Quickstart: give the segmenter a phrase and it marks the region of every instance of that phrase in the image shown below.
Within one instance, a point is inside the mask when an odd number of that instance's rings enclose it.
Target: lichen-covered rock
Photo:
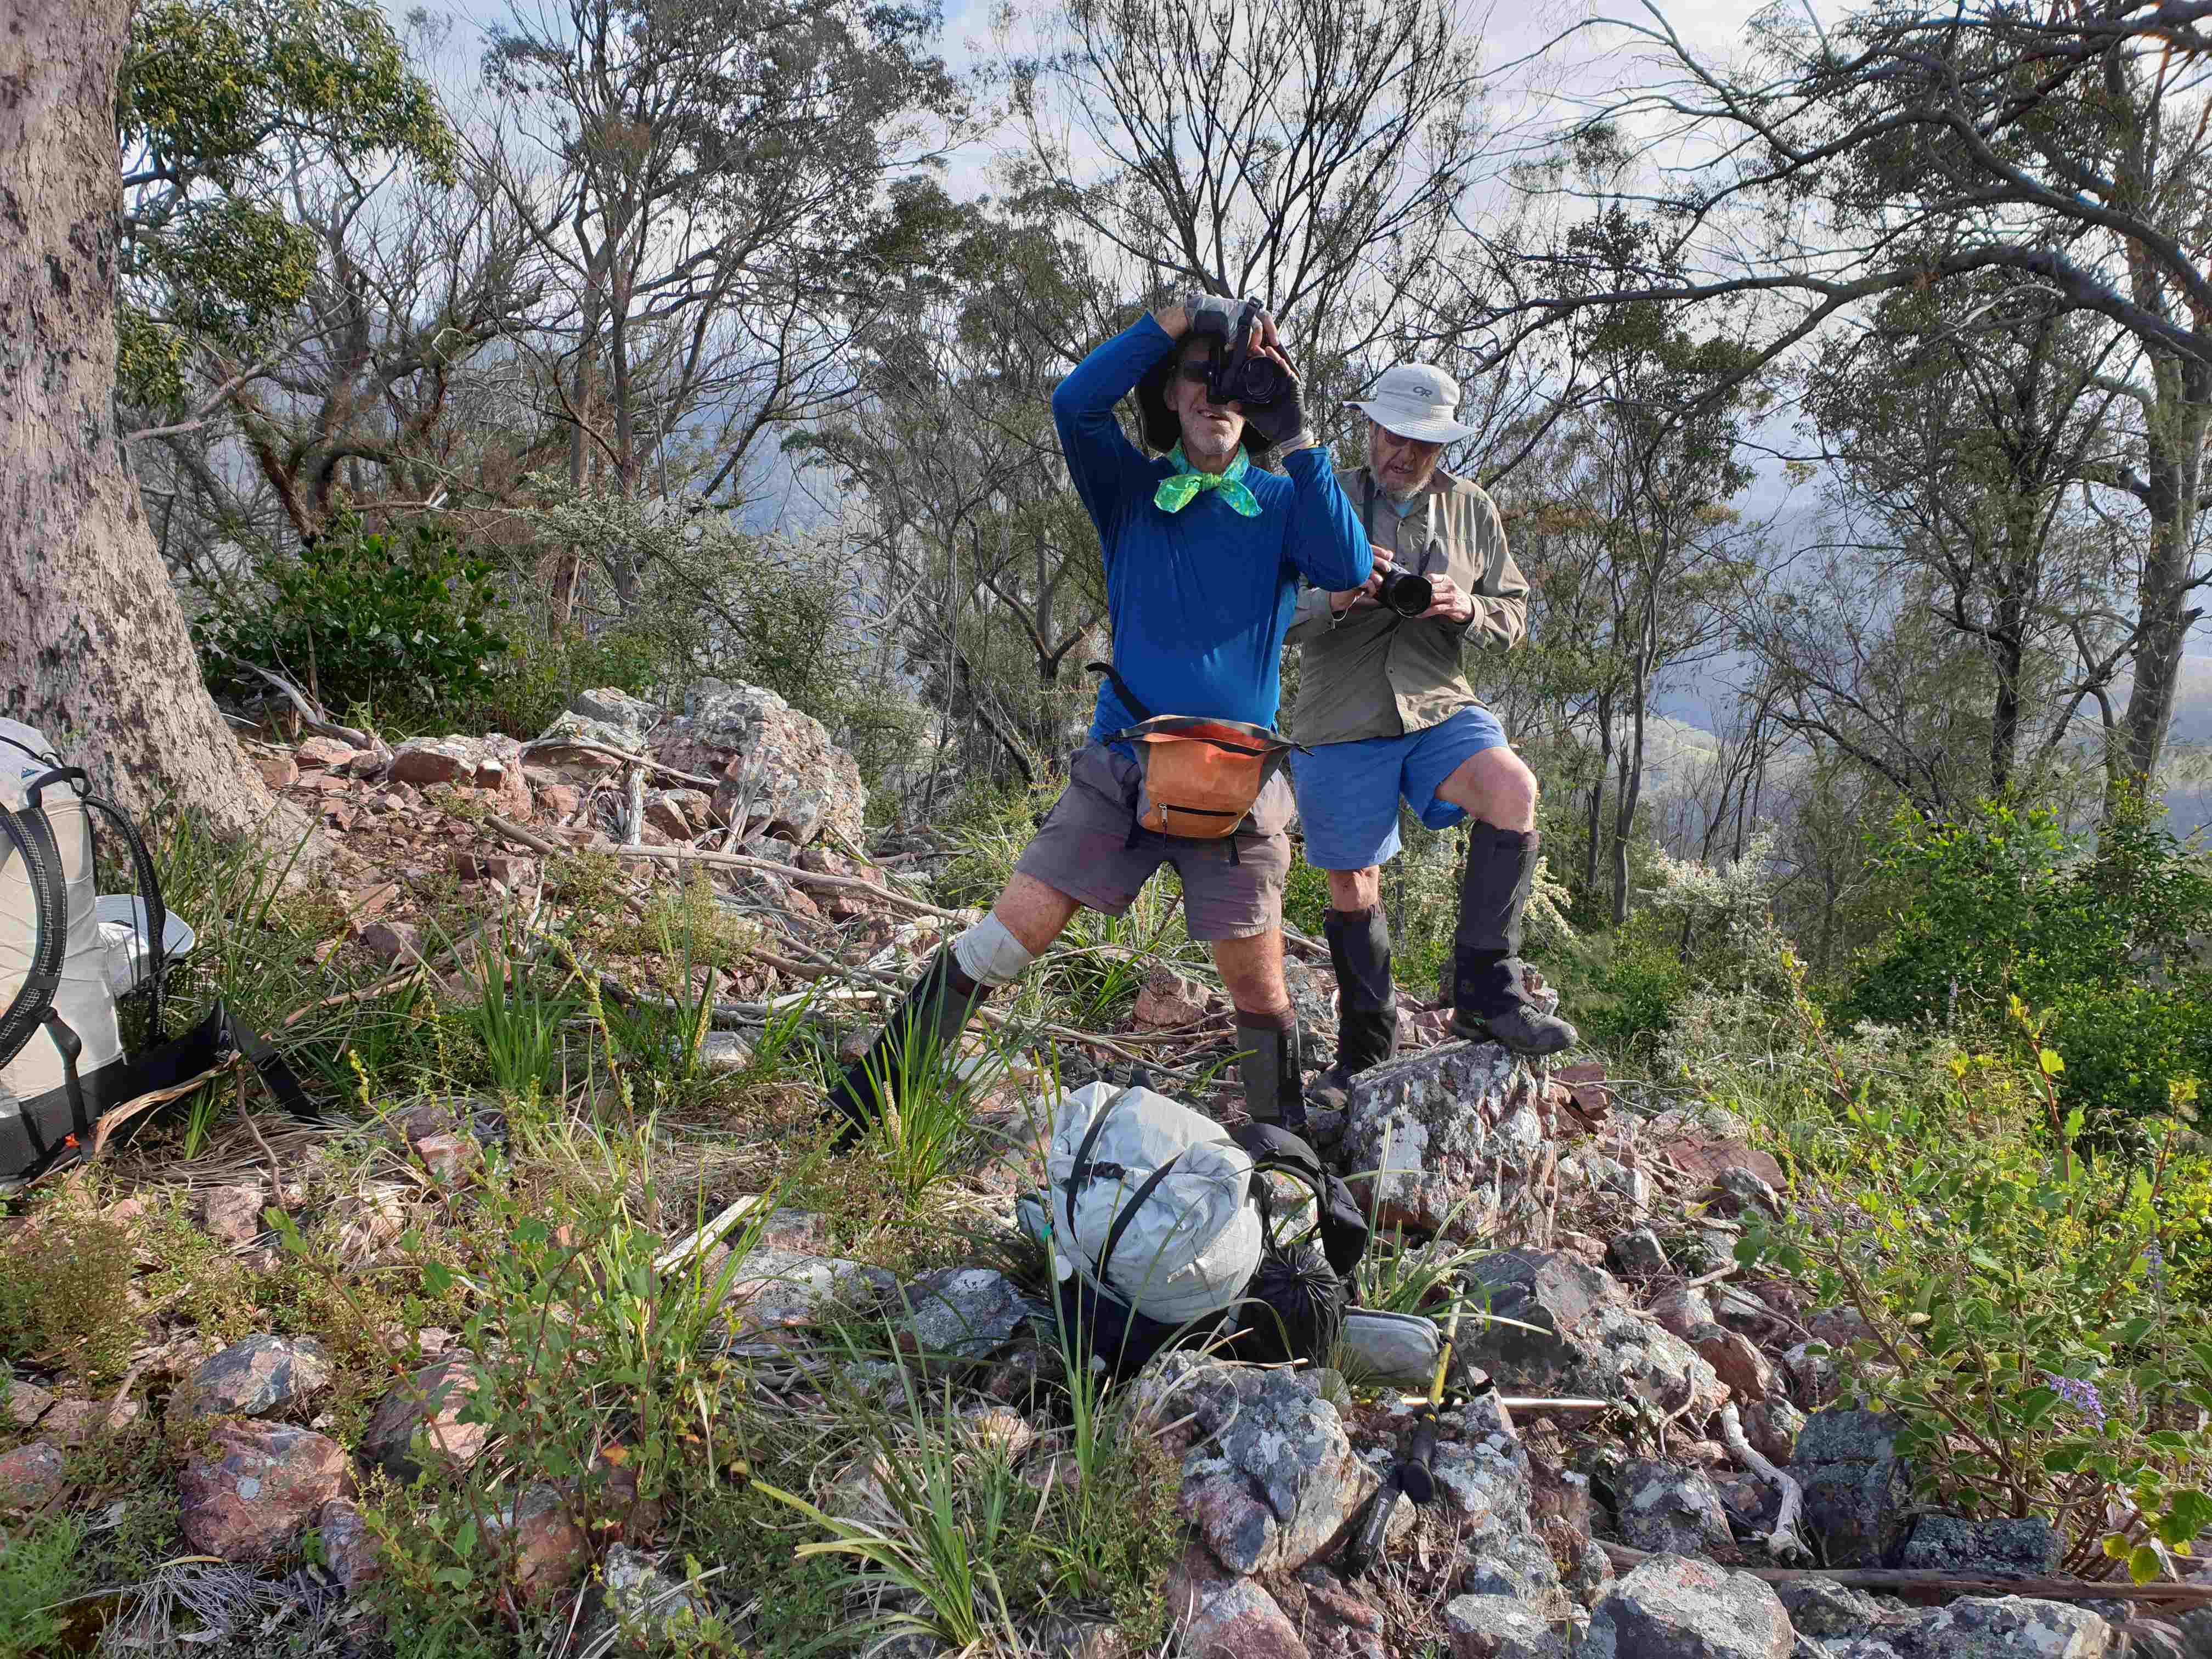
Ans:
[[[1208,995],[1203,986],[1164,966],[1156,969],[1147,976],[1136,1000],[1132,1018],[1140,1030],[1158,1030],[1189,1024],[1205,1017]]]
[[[988,1268],[951,1268],[926,1273],[902,1293],[909,1311],[899,1329],[922,1353],[988,1360],[1017,1338],[1025,1322],[1040,1310],[1018,1284],[1001,1273]]]
[[[1551,1623],[1510,1597],[1486,1595],[1455,1596],[1443,1608],[1444,1625],[1454,1659],[1568,1659],[1567,1642]]]
[[[1733,1539],[1721,1498],[1710,1475],[1703,1468],[1685,1468],[1640,1459],[1629,1463],[1615,1482],[1617,1517],[1623,1541],[1632,1547],[1659,1554],[1698,1555],[1726,1551]]]
[[[325,1348],[313,1338],[293,1339],[264,1334],[251,1337],[219,1352],[200,1364],[176,1394],[173,1408],[182,1415],[260,1417],[295,1408],[329,1385],[334,1372]]]
[[[335,1441],[307,1430],[256,1423],[228,1421],[217,1424],[208,1444],[189,1458],[179,1477],[181,1531],[193,1549],[231,1561],[264,1560],[289,1542],[331,1499],[351,1490],[353,1475],[343,1450]]]
[[[1334,1407],[1313,1391],[1309,1380],[1295,1373],[1219,1362],[1186,1351],[1164,1355],[1138,1382],[1139,1408],[1151,1421],[1166,1422],[1189,1416],[1199,1438],[1182,1459],[1182,1501],[1185,1515],[1222,1566],[1238,1573],[1295,1570],[1320,1553],[1376,1488],[1376,1476],[1352,1449]]]
[[[1658,1556],[1642,1563],[1620,1581],[1593,1613],[1589,1633],[1576,1651],[1576,1659],[1789,1659],[1796,1641],[1787,1613],[1771,1588],[1747,1573],[1733,1573],[1707,1562],[1676,1556]]]
[[[757,833],[780,836],[803,846],[834,833],[857,845],[865,832],[866,793],[854,758],[833,743],[826,728],[765,688],[702,681],[686,699],[687,714],[671,720],[652,735],[653,753],[665,766],[725,780],[713,795],[713,813],[720,822],[731,823],[742,803],[745,815],[741,838]]]
[[[2055,1571],[2062,1553],[2061,1540],[2048,1521],[2038,1516],[1972,1521],[1940,1515],[1920,1518],[1905,1543],[1900,1565],[1908,1569],[1972,1574],[2044,1576]]]
[[[684,1631],[693,1629],[712,1612],[705,1599],[686,1583],[673,1582],[658,1571],[650,1559],[618,1542],[610,1548],[601,1568],[608,1609],[623,1631],[650,1644],[663,1640],[679,1640]]]
[[[1798,1437],[1789,1471],[1804,1487],[1803,1517],[1808,1529],[1829,1566],[1880,1567],[1894,1565],[1902,1550],[1909,1522],[1911,1474],[1908,1462],[1896,1454],[1895,1437],[1900,1425],[1893,1416],[1857,1410],[1826,1410],[1814,1413]]]
[[[1962,1598],[1884,1635],[1908,1659],[2102,1659],[2115,1651],[2117,1633],[2103,1617],[2081,1607],[2014,1596]]]
[[[460,1413],[477,1386],[471,1355],[456,1349],[386,1392],[359,1441],[359,1455],[403,1481],[412,1481],[421,1472],[424,1455],[441,1456],[465,1468],[481,1453],[489,1431],[487,1424],[460,1422]]]
[[[1881,1626],[1887,1615],[1869,1595],[1827,1580],[1810,1577],[1783,1581],[1775,1587],[1799,1635],[1818,1638],[1844,1638],[1863,1634]]]
[[[1504,1231],[1535,1237],[1546,1224],[1540,1195],[1547,1189],[1557,1158],[1543,1115],[1547,1103],[1527,1068],[1507,1049],[1492,1043],[1453,1043],[1373,1067],[1356,1079],[1348,1097],[1338,1158],[1344,1168],[1371,1175],[1372,1201],[1378,1223],[1458,1238],[1494,1237]]]
[[[30,1508],[44,1503],[62,1488],[66,1462],[61,1450],[48,1443],[33,1441],[0,1455],[0,1510]]]
[[[1462,1270],[1462,1282],[1495,1314],[1539,1329],[1492,1322],[1471,1334],[1463,1327],[1460,1341],[1470,1362],[1487,1371],[1500,1387],[1536,1394],[1579,1395],[1645,1402],[1695,1425],[1719,1408],[1726,1395],[1713,1370],[1682,1341],[1630,1308],[1626,1293],[1609,1276],[1569,1253],[1516,1249],[1484,1255]]]
[[[1571,1605],[1537,1515],[1535,1493],[1528,1458],[1510,1456],[1487,1443],[1440,1444],[1432,1464],[1440,1506],[1468,1563],[1453,1587],[1462,1594],[1511,1596],[1549,1620],[1565,1618]]]
[[[1747,1406],[1740,1415],[1748,1443],[1777,1465],[1787,1465],[1794,1455],[1796,1440],[1808,1419],[1803,1413],[1777,1392],[1764,1401]]]
[[[733,1333],[742,1339],[811,1322],[820,1309],[835,1300],[855,1303],[888,1298],[897,1291],[897,1279],[887,1271],[862,1263],[757,1244],[734,1272],[726,1299]],[[710,1262],[710,1276],[719,1276],[720,1262]],[[934,1310],[942,1301],[925,1299]]]

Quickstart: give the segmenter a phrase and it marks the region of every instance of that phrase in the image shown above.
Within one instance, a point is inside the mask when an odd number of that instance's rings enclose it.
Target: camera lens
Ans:
[[[1402,617],[1411,618],[1419,617],[1430,608],[1433,597],[1432,584],[1425,578],[1411,573],[1394,571],[1384,576],[1380,585],[1377,596],[1380,602]]]

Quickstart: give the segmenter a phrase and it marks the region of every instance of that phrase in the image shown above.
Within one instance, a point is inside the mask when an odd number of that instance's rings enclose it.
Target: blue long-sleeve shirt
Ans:
[[[1074,484],[1101,538],[1117,670],[1152,714],[1203,715],[1273,726],[1279,713],[1279,661],[1302,575],[1323,588],[1339,592],[1362,585],[1371,570],[1371,554],[1357,513],[1334,479],[1327,451],[1313,447],[1285,457],[1285,477],[1249,469],[1243,479],[1262,509],[1257,518],[1241,517],[1214,491],[1204,491],[1178,514],[1169,514],[1152,501],[1158,483],[1174,471],[1169,460],[1146,458],[1125,437],[1112,412],[1115,405],[1177,343],[1148,315],[1094,349],[1058,386],[1052,399],[1055,424]],[[1100,685],[1091,737],[1095,743],[1139,722],[1107,680]]]

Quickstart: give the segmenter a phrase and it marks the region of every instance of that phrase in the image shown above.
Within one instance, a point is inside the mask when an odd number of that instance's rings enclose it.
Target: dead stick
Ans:
[[[488,813],[485,822],[501,835],[527,849],[549,856],[562,856],[569,850],[497,815]]]
[[[358,1001],[370,1000],[388,991],[398,989],[410,981],[419,978],[428,969],[424,963],[417,962],[405,970],[367,987],[334,995],[302,1006],[284,1018],[279,1028],[288,1030],[310,1013],[324,1009],[339,1006]]]
[[[1832,1569],[1748,1567],[1738,1569],[1769,1583],[1821,1579],[1847,1588],[1884,1594],[1939,1597],[2015,1595],[2029,1599],[2067,1601],[2136,1601],[2179,1607],[2212,1606],[2212,1585],[2168,1581],[2137,1585],[2122,1579],[2103,1582],[2073,1579],[1993,1578],[1903,1569]],[[1652,1553],[1601,1540],[1601,1546],[1617,1571],[1627,1571],[1653,1558]]]
[[[1723,1443],[1742,1465],[1778,1490],[1780,1498],[1776,1521],[1765,1541],[1769,1555],[1775,1559],[1811,1559],[1813,1555],[1800,1534],[1803,1494],[1801,1485],[1752,1446],[1744,1432],[1735,1402],[1724,1404],[1719,1415]]]
[[[659,775],[705,787],[709,791],[718,790],[726,781],[694,774],[662,764],[650,757],[605,744],[567,738],[540,738],[523,746],[525,753],[539,747],[573,749],[605,755],[649,770]]]
[[[966,924],[970,919],[960,912],[942,908],[858,878],[818,872],[747,855],[674,848],[619,847],[608,849],[617,857],[683,863],[692,862],[760,872],[776,875],[799,884],[854,892],[915,913]],[[503,821],[492,817],[487,820],[504,831]]]

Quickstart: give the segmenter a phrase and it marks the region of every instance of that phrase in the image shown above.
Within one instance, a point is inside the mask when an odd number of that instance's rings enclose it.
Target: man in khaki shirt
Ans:
[[[1306,1092],[1314,1103],[1340,1108],[1352,1077],[1396,1052],[1397,1019],[1388,924],[1380,902],[1380,866],[1400,849],[1396,811],[1401,795],[1432,830],[1474,817],[1455,939],[1453,1032],[1536,1055],[1555,1053],[1577,1040],[1573,1026],[1530,1002],[1519,952],[1524,910],[1538,854],[1535,778],[1467,683],[1459,659],[1469,635],[1503,650],[1524,635],[1528,586],[1511,557],[1495,505],[1482,489],[1437,465],[1444,444],[1475,434],[1455,419],[1458,386],[1432,366],[1403,363],[1386,372],[1360,410],[1368,416],[1369,465],[1337,475],[1367,529],[1376,569],[1361,589],[1304,593],[1287,639],[1304,653],[1291,734],[1310,751],[1291,757],[1308,860],[1328,873],[1331,902],[1324,927],[1340,991],[1339,1056]]]

